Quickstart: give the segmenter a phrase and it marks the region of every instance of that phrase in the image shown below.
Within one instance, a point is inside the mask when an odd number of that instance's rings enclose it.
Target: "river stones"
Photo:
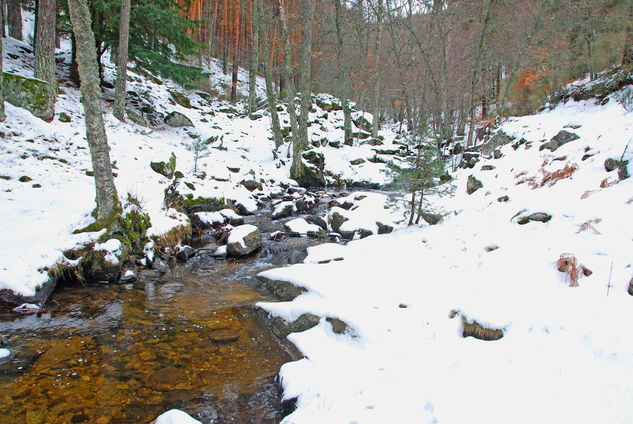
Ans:
[[[227,256],[238,258],[249,256],[259,250],[262,246],[262,238],[259,229],[253,225],[247,224],[245,225],[241,225],[233,229],[230,234],[227,243]]]

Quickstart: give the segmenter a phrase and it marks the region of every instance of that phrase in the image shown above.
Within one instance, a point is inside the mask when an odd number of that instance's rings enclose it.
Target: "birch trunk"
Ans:
[[[113,115],[122,122],[125,118],[126,84],[127,78],[128,47],[129,37],[129,28],[131,0],[122,0],[120,21],[118,55],[117,74],[115,85],[115,93]]]
[[[90,14],[86,0],[68,0],[69,11],[77,48],[77,59],[81,83],[86,129],[86,136],[90,151],[95,178],[96,196],[96,221],[105,224],[115,214],[120,206],[112,174],[108,143],[101,111],[101,93],[94,35],[91,28]]]

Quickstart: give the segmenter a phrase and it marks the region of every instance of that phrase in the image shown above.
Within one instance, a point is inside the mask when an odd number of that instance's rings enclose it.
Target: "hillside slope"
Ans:
[[[470,169],[459,169],[456,174],[457,191],[453,198],[436,199],[437,205],[456,212],[436,226],[409,228],[352,242],[346,246],[324,245],[310,248],[305,263],[259,274],[270,281],[288,282],[308,290],[290,302],[259,304],[273,315],[292,321],[307,312],[322,317],[318,326],[287,337],[304,353],[304,359],[284,365],[280,373],[286,401],[296,401],[296,409],[283,423],[357,422],[361,423],[414,422],[448,424],[469,422],[512,423],[627,423],[633,421],[633,336],[629,328],[633,318],[633,225],[633,178],[620,179],[618,170],[606,171],[606,159],[623,160],[621,176],[633,170],[633,113],[615,100],[616,93],[602,106],[592,99],[576,102],[571,100],[536,115],[508,119],[501,127],[507,142],[493,160],[483,158]],[[576,135],[556,139],[575,139],[551,151],[553,138],[563,130]],[[484,185],[469,195],[466,186],[471,175]]]

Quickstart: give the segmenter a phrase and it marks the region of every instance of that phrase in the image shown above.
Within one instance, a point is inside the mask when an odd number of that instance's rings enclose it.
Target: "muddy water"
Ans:
[[[254,276],[260,270],[301,259],[299,252],[315,242],[305,239],[287,239],[285,243],[268,246],[259,258],[242,261],[216,260],[210,256],[213,246],[201,249],[198,255],[184,265],[176,265],[166,274],[161,276],[150,271],[141,275],[136,283],[125,285],[99,285],[64,287],[58,289],[41,313],[36,315],[18,315],[9,311],[0,311],[0,339],[12,352],[12,357],[0,364],[0,423],[149,423],[161,413],[172,408],[183,409],[204,423],[277,423],[282,417],[278,388],[275,379],[281,365],[298,357],[296,351],[286,342],[278,340],[260,323],[255,321],[254,303],[273,298],[259,286]]]

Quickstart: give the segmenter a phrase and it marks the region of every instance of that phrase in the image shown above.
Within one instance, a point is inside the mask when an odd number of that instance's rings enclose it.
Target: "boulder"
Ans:
[[[628,178],[629,178],[628,165],[629,161],[622,161],[618,167],[618,176],[620,180],[624,180]]]
[[[376,224],[378,228],[378,234],[387,234],[392,232],[394,228],[390,225],[384,224],[380,222],[376,222]]]
[[[607,158],[604,163],[604,167],[607,172],[610,172],[618,168],[620,164],[621,163],[617,160],[612,158]]]
[[[545,223],[551,220],[552,216],[546,213],[542,212],[537,212],[523,217],[518,220],[518,224],[523,225],[533,221]]]
[[[508,202],[509,200],[509,196],[507,195],[503,195],[505,196],[502,196],[498,198],[497,199],[498,202]]]
[[[439,223],[442,219],[444,215],[423,212],[422,211],[421,216],[429,225],[435,225]]]
[[[196,254],[195,250],[191,247],[187,245],[182,245],[184,246],[180,246],[176,253],[176,259],[180,261],[185,262]]]
[[[481,170],[484,171],[494,170],[496,166],[490,165],[486,164],[488,165],[482,165]]]
[[[341,225],[350,219],[346,217],[342,214],[343,209],[334,207],[328,216],[328,221],[330,226],[334,232],[339,232]]]
[[[546,149],[548,149],[553,152],[563,145],[580,138],[577,134],[569,132],[565,130],[562,130],[548,142],[540,146],[539,151]]]
[[[502,146],[510,143],[514,141],[514,138],[510,136],[503,131],[499,130],[484,144],[480,146],[482,154],[488,156],[495,153],[494,152],[498,151],[498,148]]]
[[[474,177],[474,175],[470,175],[468,178],[467,187],[467,192],[469,195],[472,194],[479,189],[483,187],[483,183]]]
[[[319,216],[313,215],[306,217],[306,220],[308,223],[313,224],[319,226],[322,230],[327,230],[327,224],[325,220]]]
[[[354,119],[353,118],[353,122],[356,126],[358,128],[362,130],[367,132],[371,132],[372,128],[372,124],[365,116],[361,115]]]
[[[53,102],[50,101],[50,95],[55,96],[54,91],[49,89],[49,83],[38,79],[30,78],[4,71],[3,76],[2,93],[6,101],[17,107],[23,108],[27,110],[37,117],[49,122],[54,118],[54,113]]]
[[[170,89],[168,91],[171,97],[174,101],[176,103],[181,106],[186,108],[189,109],[191,108],[191,104],[189,98],[184,94],[178,91]]]
[[[366,162],[365,159],[361,158],[360,158],[349,161],[351,162],[349,163],[354,166],[362,164]]]
[[[253,225],[246,224],[234,228],[230,234],[227,243],[227,255],[236,258],[240,258],[248,256],[258,251],[262,246],[262,238],[259,229]]]
[[[175,111],[168,114],[164,119],[164,123],[169,126],[174,128],[185,127],[194,127],[193,123],[188,117],[183,114]]]
[[[292,215],[295,209],[294,204],[290,201],[285,201],[276,205],[272,213],[272,219],[279,219],[288,217]]]

